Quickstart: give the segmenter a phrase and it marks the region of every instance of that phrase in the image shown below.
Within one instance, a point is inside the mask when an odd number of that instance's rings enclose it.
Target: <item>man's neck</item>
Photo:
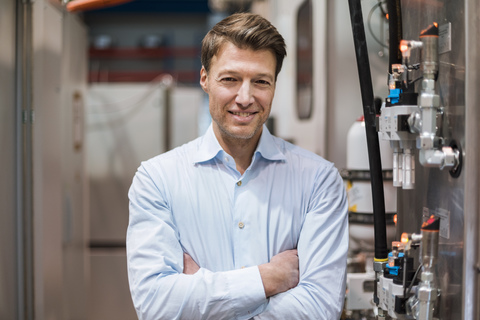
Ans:
[[[246,170],[250,165],[256,148],[258,144],[261,134],[261,130],[255,134],[255,136],[249,139],[243,139],[231,137],[224,134],[215,130],[214,130],[216,137],[224,151],[233,157],[235,161],[236,165],[236,169],[243,175]]]

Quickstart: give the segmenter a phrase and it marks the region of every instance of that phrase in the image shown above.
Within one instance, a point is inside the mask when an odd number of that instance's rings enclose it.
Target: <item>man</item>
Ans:
[[[129,192],[130,204],[130,220],[127,237],[128,274],[133,301],[140,319],[339,319],[345,292],[345,274],[348,237],[347,204],[343,183],[333,164],[312,153],[272,136],[264,125],[270,113],[277,78],[286,52],[283,38],[269,22],[256,14],[233,14],[220,22],[207,34],[202,43],[202,64],[200,84],[208,95],[212,123],[205,135],[185,145],[142,163],[136,174]]]

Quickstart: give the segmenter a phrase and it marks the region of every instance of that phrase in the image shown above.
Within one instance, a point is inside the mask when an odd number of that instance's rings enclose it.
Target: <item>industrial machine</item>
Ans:
[[[394,167],[393,171],[394,185],[406,189],[415,189],[415,171],[414,148],[418,149],[418,160],[423,167],[431,167],[441,169],[450,169],[450,174],[454,179],[460,176],[462,165],[461,146],[454,140],[442,135],[437,135],[438,127],[443,129],[442,120],[444,115],[440,101],[440,95],[436,92],[439,66],[438,51],[439,47],[438,23],[434,23],[420,32],[419,40],[401,40],[399,49],[402,53],[402,63],[392,65],[389,83],[390,94],[382,110],[379,119],[379,129],[384,140],[390,141],[394,154],[393,159]],[[440,224],[442,225],[442,236],[448,238],[448,218],[437,213],[433,215],[422,225],[421,234],[405,235],[402,242],[393,245],[386,264],[380,262],[377,268],[377,295],[376,300],[379,310],[379,318],[385,318],[385,312],[390,317],[396,319],[410,318],[419,319],[432,319],[440,291],[435,280],[435,270],[438,251]],[[416,80],[411,79],[411,71],[417,69],[422,70],[420,94],[416,92],[414,86]],[[422,51],[420,64],[410,64],[410,58],[413,50],[418,48]],[[415,272],[412,249],[418,246],[421,248],[420,263]],[[421,280],[418,284],[417,274]]]
[[[374,285],[372,296],[374,304],[375,319],[422,319],[426,320],[469,319],[480,319],[478,308],[479,289],[478,284],[478,185],[478,106],[479,98],[478,87],[479,57],[478,23],[479,5],[473,1],[436,1],[390,0],[380,3],[388,14],[389,36],[389,70],[385,72],[389,94],[379,111],[375,109],[360,1],[350,0],[349,2],[365,119],[365,125],[370,167],[375,230]],[[392,149],[392,181],[397,190],[397,210],[398,218],[395,241],[386,241],[386,209],[387,199],[384,195],[382,165],[380,158],[378,134],[381,140],[389,142]]]

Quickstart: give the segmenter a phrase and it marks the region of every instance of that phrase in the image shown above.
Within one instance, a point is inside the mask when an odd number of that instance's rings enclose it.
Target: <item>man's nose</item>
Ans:
[[[254,100],[253,93],[253,89],[249,81],[243,81],[237,93],[237,95],[235,101],[238,104],[244,107],[246,107],[252,104],[253,104]]]

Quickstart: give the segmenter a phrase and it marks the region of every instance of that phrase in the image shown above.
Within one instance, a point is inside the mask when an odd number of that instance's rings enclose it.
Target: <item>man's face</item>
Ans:
[[[209,107],[213,122],[213,128],[217,138],[223,142],[232,141],[239,139],[252,139],[256,142],[260,136],[262,130],[262,126],[269,116],[275,89],[275,76],[276,60],[274,54],[268,50],[255,51],[248,49],[241,49],[227,41],[219,51],[219,53],[212,58],[210,70],[207,75],[206,69],[202,68],[200,84],[209,97]]]

